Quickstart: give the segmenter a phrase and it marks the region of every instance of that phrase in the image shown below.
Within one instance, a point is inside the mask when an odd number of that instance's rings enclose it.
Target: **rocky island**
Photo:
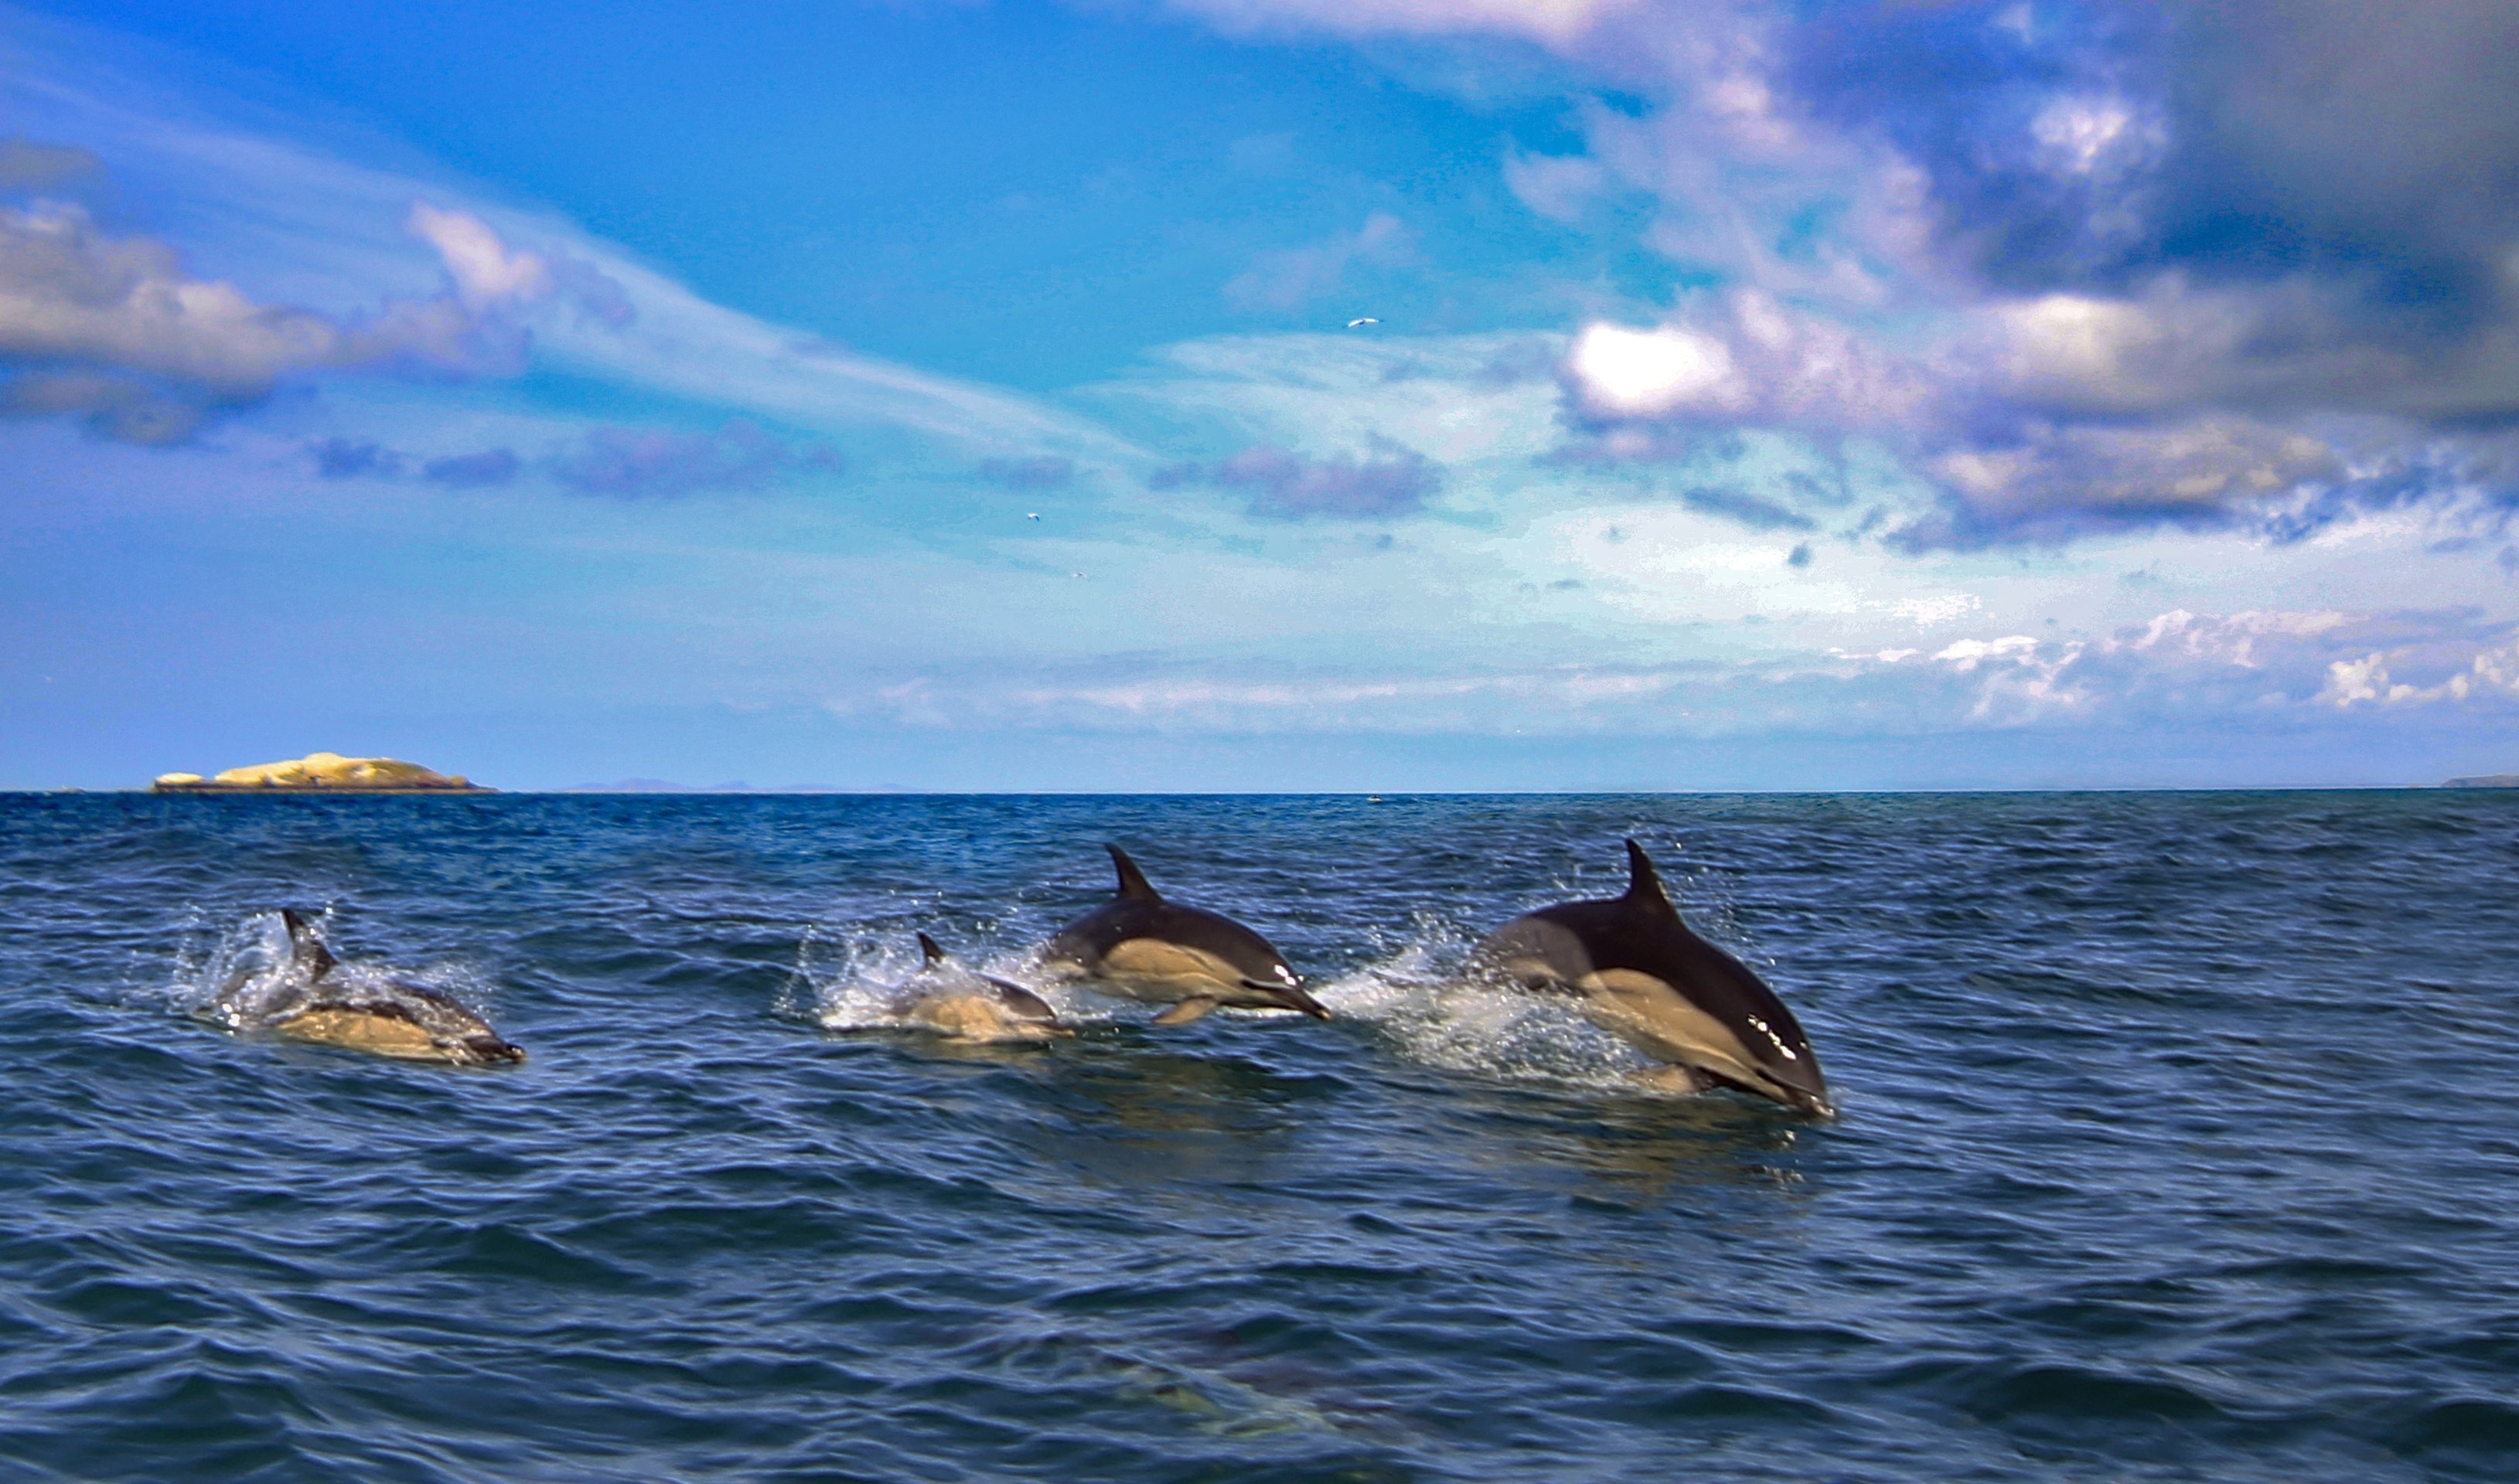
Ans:
[[[2497,774],[2464,777],[2448,780],[2443,787],[2471,789],[2480,788],[2519,788],[2519,774]]]
[[[206,778],[194,772],[168,772],[154,779],[154,791],[163,793],[341,792],[346,793],[490,793],[496,791],[470,782],[464,776],[443,774],[419,764],[389,758],[353,758],[321,751],[302,759],[233,768]]]

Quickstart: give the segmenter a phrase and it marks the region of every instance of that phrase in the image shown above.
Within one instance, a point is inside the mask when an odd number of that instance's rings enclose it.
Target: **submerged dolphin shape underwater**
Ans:
[[[1331,1013],[1310,996],[1284,958],[1257,933],[1219,914],[1166,901],[1124,851],[1106,845],[1118,873],[1118,892],[1108,903],[1064,928],[1043,947],[1042,960],[1049,972],[1098,991],[1171,1006],[1154,1019],[1162,1026],[1190,1023],[1219,1007],[1292,1010],[1326,1021]]]
[[[1656,1079],[1699,1091],[1721,1085],[1824,1116],[1834,1112],[1820,1065],[1793,1014],[1748,968],[1685,926],[1643,849],[1627,840],[1631,878],[1627,893],[1615,898],[1569,902],[1543,908],[1508,922],[1480,943],[1472,962],[1530,989],[1578,994],[1587,1018],[1665,1066]]]
[[[1074,1033],[1059,1022],[1052,1007],[1030,989],[1006,980],[972,972],[952,962],[935,939],[921,932],[917,935],[923,960],[920,971],[905,986],[905,996],[895,1008],[895,1013],[922,1026],[956,1039],[979,1042],[1042,1040]]]
[[[402,980],[335,973],[341,968],[313,920],[293,908],[281,912],[288,934],[289,958],[284,969],[294,994],[255,1017],[264,1028],[293,1039],[347,1048],[399,1059],[475,1065],[524,1062],[526,1052],[498,1035],[478,1015],[442,992]],[[236,990],[219,1005],[231,1021],[246,1018]]]

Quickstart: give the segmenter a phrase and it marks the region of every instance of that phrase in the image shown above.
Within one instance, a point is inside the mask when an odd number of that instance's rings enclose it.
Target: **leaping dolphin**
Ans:
[[[1064,928],[1045,946],[1041,959],[1049,972],[1099,991],[1171,1006],[1154,1019],[1156,1025],[1174,1026],[1190,1023],[1220,1007],[1293,1010],[1326,1021],[1331,1013],[1304,990],[1302,982],[1280,954],[1254,931],[1218,914],[1167,901],[1152,888],[1134,862],[1115,844],[1107,848],[1118,871],[1118,890],[1110,902]]]
[[[1699,1091],[1722,1085],[1824,1116],[1834,1112],[1821,1068],[1792,1013],[1751,970],[1685,926],[1644,850],[1627,840],[1631,878],[1627,893],[1615,898],[1569,902],[1539,909],[1509,922],[1479,944],[1472,961],[1529,989],[1579,994],[1587,1018],[1665,1066],[1662,1078]]]
[[[498,1035],[478,1015],[440,991],[403,980],[335,972],[341,968],[314,920],[294,909],[282,910],[289,940],[288,998],[257,1017],[245,1017],[234,990],[220,1004],[230,1020],[260,1019],[261,1027],[293,1039],[337,1046],[399,1059],[475,1065],[524,1062],[526,1052]]]
[[[954,1039],[974,1041],[1042,1040],[1074,1033],[1060,1023],[1052,1007],[1031,990],[1009,981],[969,971],[953,963],[935,939],[924,933],[916,934],[924,961],[918,975],[910,981],[897,1014]]]

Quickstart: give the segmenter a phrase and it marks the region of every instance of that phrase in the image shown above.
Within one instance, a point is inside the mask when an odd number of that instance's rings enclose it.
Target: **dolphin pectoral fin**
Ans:
[[[1217,1000],[1209,996],[1192,996],[1178,1002],[1154,1018],[1152,1024],[1163,1026],[1171,1026],[1189,1024],[1203,1018],[1217,1007]]]
[[[1020,1018],[1036,1022],[1056,1023],[1055,1009],[1029,988],[1005,980],[983,976],[983,980],[994,990],[1001,1005]]]

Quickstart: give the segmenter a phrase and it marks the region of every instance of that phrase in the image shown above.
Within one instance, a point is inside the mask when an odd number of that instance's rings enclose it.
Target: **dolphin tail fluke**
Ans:
[[[307,967],[309,981],[320,979],[336,967],[337,962],[325,943],[320,927],[306,914],[294,908],[284,908],[281,913],[290,940],[292,960]]]
[[[1626,899],[1676,917],[1676,910],[1651,859],[1637,842],[1631,838],[1624,841],[1630,862],[1631,880],[1625,895]]]
[[[1117,895],[1122,898],[1153,902],[1162,901],[1161,896],[1151,886],[1133,860],[1117,844],[1105,845],[1118,872],[1118,885]]]
[[[947,956],[944,949],[928,935],[920,931],[915,935],[922,953],[923,963],[930,967],[943,963]]]

